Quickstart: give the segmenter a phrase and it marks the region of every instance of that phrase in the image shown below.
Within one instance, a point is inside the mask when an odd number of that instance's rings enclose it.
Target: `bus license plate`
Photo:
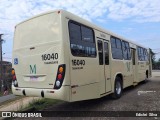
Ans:
[[[39,78],[34,76],[33,76],[31,77],[30,78],[31,81],[35,81]]]

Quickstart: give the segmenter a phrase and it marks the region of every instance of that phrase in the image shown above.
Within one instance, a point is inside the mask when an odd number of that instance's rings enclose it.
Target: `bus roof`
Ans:
[[[60,9],[56,9],[58,10],[50,11],[34,16],[33,17],[21,22],[20,23],[15,26],[17,26],[25,22],[35,18],[38,17],[48,14],[56,12],[59,12],[63,16],[69,19],[74,20],[77,22],[81,23],[89,27],[93,28],[106,34],[108,34],[123,40],[128,41],[128,42],[138,46],[143,47],[148,49],[150,48],[145,47],[142,45],[135,42],[131,40],[129,40],[121,36],[106,29],[99,27],[96,25],[80,17],[69,12],[65,10]]]

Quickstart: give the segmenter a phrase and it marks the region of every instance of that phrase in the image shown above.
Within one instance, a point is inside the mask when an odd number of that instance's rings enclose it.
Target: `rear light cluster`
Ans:
[[[12,75],[12,80],[14,87],[18,87],[18,84],[15,72],[15,71],[12,67],[12,73],[11,71]]]
[[[59,65],[58,68],[56,79],[54,86],[54,89],[60,89],[62,85],[64,79],[65,73],[65,66],[66,68],[65,64],[61,64],[63,65]]]

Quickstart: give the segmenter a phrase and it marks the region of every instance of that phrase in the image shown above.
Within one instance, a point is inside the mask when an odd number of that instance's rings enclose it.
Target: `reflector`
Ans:
[[[60,81],[56,81],[56,86],[59,87],[60,85]]]
[[[13,78],[13,80],[16,80],[16,75],[14,75]]]
[[[62,73],[63,71],[63,67],[60,67],[59,69],[59,73]]]
[[[60,74],[58,74],[58,79],[61,80],[62,79],[62,75]]]
[[[13,69],[11,73],[12,73],[13,76],[15,74],[15,70]]]

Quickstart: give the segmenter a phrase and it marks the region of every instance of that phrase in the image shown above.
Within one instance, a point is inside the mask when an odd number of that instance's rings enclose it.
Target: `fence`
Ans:
[[[7,89],[11,89],[12,79],[11,71],[12,69],[12,64],[11,63],[6,61],[2,61],[1,63],[0,61],[0,87],[1,95],[4,91],[4,88],[8,87],[7,88]]]
[[[160,70],[160,65],[152,65],[152,69],[155,70]]]

